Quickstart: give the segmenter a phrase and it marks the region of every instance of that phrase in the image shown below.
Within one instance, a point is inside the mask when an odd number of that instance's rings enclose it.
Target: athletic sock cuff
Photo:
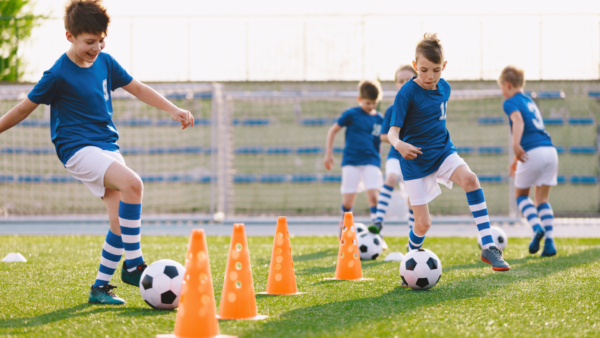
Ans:
[[[468,202],[469,205],[478,204],[485,202],[483,191],[480,187],[479,189],[476,190],[471,192],[466,193],[467,198]]]
[[[525,195],[520,195],[522,196],[518,196],[516,200],[517,200],[517,204],[519,204],[524,200],[528,200],[529,198],[529,196]]]
[[[119,217],[124,219],[133,220],[139,220],[141,217],[142,204],[130,204],[120,201],[119,212]]]
[[[109,230],[106,238],[106,242],[113,247],[118,249],[122,249],[123,247],[122,237],[115,234],[110,230]]]
[[[388,186],[384,184],[383,187],[383,189],[390,191],[393,191],[394,189],[394,187],[390,186]]]
[[[551,209],[551,207],[549,203],[543,203],[537,206],[537,210],[540,211],[544,209]]]
[[[351,212],[353,208],[346,209],[342,204],[341,206],[341,210],[344,212]]]

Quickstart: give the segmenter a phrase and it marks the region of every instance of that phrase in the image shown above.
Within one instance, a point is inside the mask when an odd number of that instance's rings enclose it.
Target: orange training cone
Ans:
[[[176,319],[175,330],[175,334],[161,335],[157,335],[157,337],[201,338],[218,337],[234,337],[219,334],[219,325],[215,315],[215,302],[207,246],[203,229],[193,229],[192,231],[185,264],[186,272],[182,283],[181,294]]]
[[[256,298],[254,292],[252,274],[249,253],[244,224],[234,224],[224,283],[221,298],[219,314],[218,319],[238,319],[259,320],[268,317],[257,314]]]
[[[267,284],[267,291],[259,294],[282,295],[289,295],[302,294],[302,292],[298,292],[297,289],[295,274],[286,217],[279,217],[277,224]]]
[[[372,278],[362,278],[362,271],[357,242],[356,235],[356,229],[354,225],[353,216],[352,212],[346,212],[344,215],[344,219],[340,244],[336,268],[336,271],[334,280],[372,280]]]

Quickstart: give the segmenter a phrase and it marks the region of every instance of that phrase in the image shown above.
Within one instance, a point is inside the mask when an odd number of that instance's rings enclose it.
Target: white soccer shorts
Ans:
[[[515,179],[514,183],[516,188],[522,189],[529,188],[533,186],[540,186],[544,185],[549,186],[557,186],[558,162],[558,155],[555,147],[539,147],[527,151],[528,156],[528,160],[525,162],[518,161],[515,174]]]
[[[88,146],[77,151],[67,162],[65,166],[68,172],[75,178],[79,180],[97,197],[103,197],[105,194],[104,177],[109,167],[113,162],[117,161],[125,165],[124,159],[119,152],[113,151],[103,150],[97,147],[92,146]]]
[[[356,166],[346,165],[342,167],[342,173],[341,194],[346,194],[359,193],[366,190],[379,189],[381,188],[383,184],[382,174],[379,167],[372,165],[364,165]]]
[[[396,174],[399,178],[399,181],[403,181],[403,176],[401,171],[400,162],[398,159],[394,158],[389,158],[388,160],[387,158],[385,165],[386,175],[392,174]]]
[[[462,165],[466,165],[466,162],[457,154],[455,153],[448,156],[441,165],[434,173],[422,178],[404,181],[411,205],[423,205],[429,203],[436,197],[442,193],[439,184],[442,184],[452,190],[453,183],[449,179],[457,168]]]

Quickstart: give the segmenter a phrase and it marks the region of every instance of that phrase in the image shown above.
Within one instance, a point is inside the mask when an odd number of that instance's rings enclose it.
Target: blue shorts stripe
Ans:
[[[493,244],[493,239],[491,235],[487,235],[487,236],[482,237],[482,244],[485,245],[489,244]]]
[[[115,262],[119,262],[121,258],[122,255],[115,255],[110,253],[105,250],[103,250],[102,253],[102,257],[106,258],[108,260]]]
[[[123,235],[139,235],[141,232],[141,227],[134,228],[126,227],[121,227],[121,231]]]
[[[124,246],[126,251],[130,251],[139,250],[141,248],[140,243],[141,242],[137,242],[135,243],[124,243]]]
[[[488,213],[487,209],[485,209],[481,210],[472,212],[473,216],[474,218],[475,216],[475,218],[484,216],[488,215]]]
[[[99,271],[106,274],[111,275],[113,275],[116,269],[109,268],[101,264],[99,268]]]
[[[490,223],[488,222],[483,223],[477,224],[477,227],[479,231],[487,229],[490,229]]]

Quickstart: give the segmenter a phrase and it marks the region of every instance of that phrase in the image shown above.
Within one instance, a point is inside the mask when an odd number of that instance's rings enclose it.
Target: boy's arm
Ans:
[[[194,126],[194,119],[192,115],[189,111],[181,109],[176,106],[150,87],[134,79],[129,84],[122,87],[125,90],[147,104],[170,113],[172,119],[181,123],[182,129],[186,129],[189,125]]]
[[[389,138],[387,134],[380,134],[380,139],[382,142],[386,142],[390,143]]]
[[[512,136],[513,148],[515,155],[521,162],[525,162],[528,160],[528,156],[520,144],[524,130],[524,122],[521,113],[518,111],[514,111],[510,114],[510,118],[512,122]]]
[[[22,102],[18,104],[13,108],[6,114],[0,118],[0,134],[16,125],[23,120],[29,116],[39,105],[26,98]]]
[[[389,142],[393,145],[395,149],[399,151],[402,156],[407,160],[413,160],[419,155],[417,154],[422,154],[421,149],[413,146],[399,139],[399,135],[401,128],[396,126],[391,126],[388,132],[388,136]]]
[[[333,147],[334,139],[336,134],[342,127],[338,123],[334,123],[328,132],[326,140],[325,156],[323,162],[326,169],[330,171],[333,166],[334,162],[333,153]]]

